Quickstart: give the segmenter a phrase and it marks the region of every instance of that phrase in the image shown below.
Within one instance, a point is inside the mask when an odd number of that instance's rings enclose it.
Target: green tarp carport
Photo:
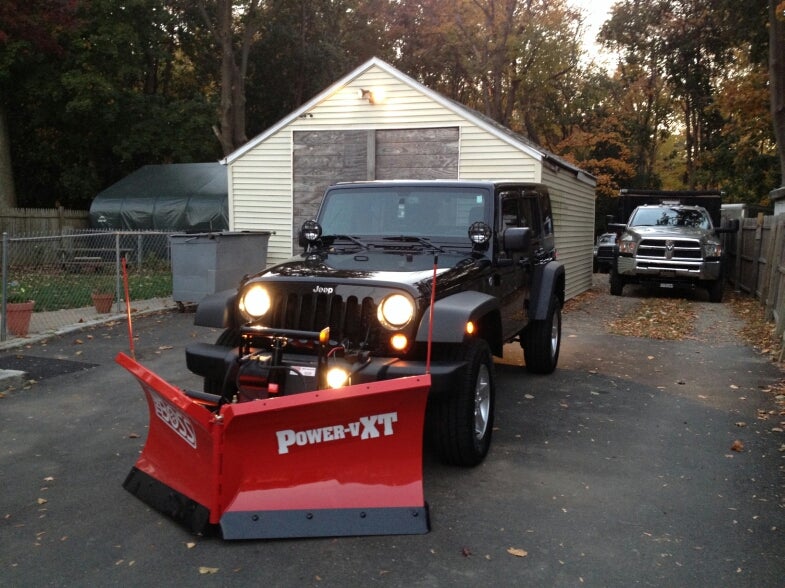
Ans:
[[[219,163],[189,163],[191,164],[146,165],[98,194],[92,202],[90,210],[90,223],[92,228],[120,230],[159,230],[189,232],[211,232],[228,230],[228,196],[227,167]]]

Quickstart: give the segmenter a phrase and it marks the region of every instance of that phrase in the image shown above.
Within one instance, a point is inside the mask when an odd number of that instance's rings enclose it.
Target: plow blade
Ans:
[[[149,505],[188,527],[193,533],[208,533],[219,528],[224,539],[242,539],[426,533],[429,529],[428,513],[422,490],[422,456],[423,424],[430,379],[429,374],[222,406],[216,414],[121,352],[115,360],[137,378],[147,400],[150,418],[148,436],[141,455],[124,482],[124,487]]]

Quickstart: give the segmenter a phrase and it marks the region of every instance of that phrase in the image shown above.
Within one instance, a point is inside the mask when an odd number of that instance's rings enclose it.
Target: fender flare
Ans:
[[[565,295],[565,269],[562,263],[554,260],[536,269],[533,277],[529,310],[529,320],[543,320],[547,318],[552,296],[555,295],[563,306]]]
[[[484,334],[490,346],[494,351],[497,346],[495,340],[500,338],[501,326],[500,304],[497,298],[484,293],[473,291],[466,291],[435,301],[433,312],[434,316],[433,343],[461,343],[466,339],[465,326],[468,321],[478,322],[485,317],[490,317],[491,324],[485,327],[493,332]],[[428,337],[430,313],[427,308],[420,322],[416,337],[417,342],[427,342]]]
[[[237,326],[235,318],[236,301],[237,293],[237,289],[230,289],[217,292],[206,297],[199,302],[195,313],[194,324],[198,326],[221,328],[231,328]]]

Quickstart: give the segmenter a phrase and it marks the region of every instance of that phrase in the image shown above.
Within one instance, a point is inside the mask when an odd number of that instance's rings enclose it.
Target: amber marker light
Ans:
[[[319,343],[323,345],[328,343],[330,338],[330,328],[326,327],[319,332]]]
[[[469,320],[466,324],[465,330],[467,334],[472,335],[475,333],[475,326],[473,322]]]
[[[396,334],[391,337],[390,341],[391,345],[395,350],[400,351],[404,350],[408,344],[408,340],[406,336],[402,334]]]

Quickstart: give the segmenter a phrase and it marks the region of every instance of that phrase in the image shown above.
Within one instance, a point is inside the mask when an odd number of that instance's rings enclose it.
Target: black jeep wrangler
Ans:
[[[542,184],[481,181],[380,181],[336,184],[327,189],[316,220],[304,222],[299,237],[303,252],[293,259],[244,278],[237,291],[218,292],[199,303],[194,322],[198,325],[225,329],[215,345],[199,343],[187,347],[187,368],[205,378],[205,392],[220,397],[220,402],[235,402],[426,373],[428,359],[432,383],[426,425],[444,462],[469,466],[480,463],[489,449],[494,418],[495,386],[492,355],[501,357],[505,343],[519,340],[529,372],[547,374],[556,368],[561,344],[561,312],[565,289],[565,268],[556,258],[552,212],[547,188]]]

